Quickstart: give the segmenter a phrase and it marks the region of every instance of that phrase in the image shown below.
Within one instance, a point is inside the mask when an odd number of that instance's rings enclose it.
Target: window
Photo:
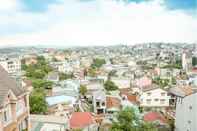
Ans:
[[[100,102],[96,102],[96,106],[99,107],[100,106]]]
[[[159,99],[155,98],[157,99],[154,99],[155,102],[159,101]]]
[[[21,114],[25,111],[25,99],[24,98],[19,100],[18,99],[16,106],[16,110],[17,116]]]
[[[147,100],[147,104],[151,104],[151,99],[147,99],[146,102]]]
[[[10,106],[8,106],[4,109],[3,114],[4,122],[6,122],[6,123],[10,121],[11,119],[11,111]]]
[[[161,96],[165,96],[165,94],[167,93],[163,92],[162,91]]]
[[[147,93],[148,96],[152,95],[151,94],[151,92]]]
[[[160,102],[160,104],[165,104],[165,99],[161,99]]]
[[[103,101],[102,106],[105,106],[105,102],[104,103]]]
[[[8,120],[8,115],[6,111],[4,111],[4,121],[7,122]]]

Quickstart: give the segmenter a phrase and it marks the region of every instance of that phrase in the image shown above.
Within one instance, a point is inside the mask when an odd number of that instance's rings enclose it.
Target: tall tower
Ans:
[[[186,52],[184,51],[182,55],[182,69],[186,71],[187,69],[187,63],[186,56]]]

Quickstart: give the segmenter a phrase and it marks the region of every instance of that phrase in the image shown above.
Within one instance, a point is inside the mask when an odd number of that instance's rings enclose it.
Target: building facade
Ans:
[[[20,59],[12,58],[13,59],[4,58],[6,59],[1,59],[0,61],[0,65],[10,74],[17,73],[21,71],[21,63]]]
[[[23,90],[22,88],[18,87],[16,81],[15,81],[9,77],[7,72],[0,66],[0,73],[1,71],[0,78],[0,131],[22,131],[26,129],[28,131],[30,131],[29,116],[29,93]]]
[[[142,107],[168,107],[169,105],[170,95],[169,97],[167,91],[164,90],[159,88],[153,88],[151,89],[144,89],[140,95],[139,98],[141,108]]]
[[[197,111],[196,113],[197,107],[197,93],[192,93],[194,94],[191,94],[187,96],[181,96],[177,98],[176,107],[176,111],[175,118],[176,116],[175,123],[175,131],[196,131],[197,129]]]

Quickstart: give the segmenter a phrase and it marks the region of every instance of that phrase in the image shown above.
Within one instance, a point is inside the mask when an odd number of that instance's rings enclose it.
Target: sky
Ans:
[[[131,45],[134,44],[148,42],[178,42],[197,43],[197,0],[1,0],[0,9],[0,47],[21,46],[41,45],[46,46],[92,46],[97,45],[104,46],[108,45],[125,44]]]

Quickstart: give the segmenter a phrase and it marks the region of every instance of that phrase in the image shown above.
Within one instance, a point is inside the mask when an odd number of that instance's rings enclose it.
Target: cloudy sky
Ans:
[[[197,0],[1,0],[0,9],[0,47],[10,46],[33,45],[75,46],[100,45],[128,44],[132,44],[144,42],[197,42]]]

